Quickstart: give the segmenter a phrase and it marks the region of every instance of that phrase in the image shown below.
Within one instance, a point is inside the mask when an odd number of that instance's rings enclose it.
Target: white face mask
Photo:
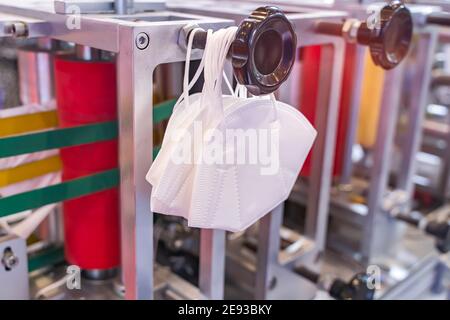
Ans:
[[[183,93],[184,99],[178,106],[170,120],[160,153],[148,173],[147,179],[153,186],[151,201],[152,211],[185,217],[188,221],[188,225],[193,227],[223,229],[230,231],[241,231],[255,222],[282,202],[287,199],[316,136],[316,131],[300,112],[288,105],[275,101],[273,95],[269,98],[246,98],[245,90],[238,89],[240,96],[222,96],[222,76],[226,55],[237,28],[230,28],[213,33],[209,33],[201,66],[204,62],[205,84],[202,93],[188,97],[186,74]],[[188,60],[192,41],[191,36],[188,47]]]
[[[192,182],[192,198],[188,225],[194,227],[222,229],[230,231],[241,231],[254,223],[281,203],[287,199],[316,136],[316,131],[302,114],[286,104],[262,99],[253,99],[236,103],[236,109],[232,106],[225,110],[223,119],[215,129],[217,140],[221,135],[226,138],[222,148],[215,147],[216,142],[212,139],[204,143],[204,149],[212,149],[211,153],[206,151],[206,156],[201,163],[196,165],[194,178]],[[223,153],[214,159],[214,154],[220,154],[222,149]],[[274,106],[277,110],[274,116]]]
[[[192,132],[194,121],[202,121],[203,117],[203,106],[201,103],[202,94],[197,93],[189,96],[189,91],[197,81],[203,70],[205,58],[205,54],[191,82],[188,85],[190,55],[192,48],[193,38],[198,29],[194,29],[190,35],[187,47],[187,53],[183,86],[183,92],[176,104],[166,130],[161,149],[146,176],[147,181],[152,185],[151,210],[155,212],[185,217],[187,220],[191,193],[191,185],[188,180],[188,174],[191,174],[193,164],[183,165],[179,163],[174,164],[171,160],[173,159],[173,154],[177,152],[178,143],[173,139],[177,133],[185,131]],[[212,34],[209,29],[207,37],[206,47]],[[209,52],[205,48],[204,53]]]

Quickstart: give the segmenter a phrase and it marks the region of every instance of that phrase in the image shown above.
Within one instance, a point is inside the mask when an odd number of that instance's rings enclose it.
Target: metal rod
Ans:
[[[337,42],[333,45],[323,46],[321,53],[319,87],[317,102],[317,109],[315,122],[318,133],[312,152],[312,164],[310,180],[308,191],[307,214],[305,229],[305,234],[309,237],[314,240],[319,252],[324,249],[328,222],[328,215],[330,196],[330,192],[332,181],[333,158],[334,160],[338,112],[340,100],[342,77],[342,72],[344,60],[344,43]]]
[[[121,49],[117,57],[118,99],[119,125],[119,157],[121,180],[120,196],[121,214],[121,255],[122,277],[125,288],[125,299],[153,299],[153,270],[154,266],[153,247],[153,214],[150,209],[150,201],[151,187],[144,178],[152,162],[151,151],[153,147],[153,75],[155,59],[142,50],[135,49],[134,30],[130,28],[119,28],[119,44]]]
[[[115,10],[116,14],[121,15],[129,14],[133,12],[132,11],[134,6],[134,0],[114,0]]]
[[[350,104],[349,107],[349,113],[347,134],[345,140],[345,144],[343,158],[343,164],[341,176],[339,182],[342,185],[350,185],[353,172],[353,162],[352,157],[353,147],[355,143],[357,134],[360,105],[362,90],[362,85],[364,74],[365,47],[359,45],[355,45],[355,57],[353,75],[353,81]]]
[[[100,58],[100,51],[97,49],[92,48],[87,46],[77,44],[75,47],[75,53],[76,57],[82,60],[90,61],[91,60],[99,60]]]
[[[370,174],[370,179],[367,215],[365,219],[361,248],[363,263],[369,264],[372,258],[376,255],[377,242],[382,238],[387,241],[386,235],[389,232],[382,227],[387,226],[389,217],[382,212],[381,205],[387,186],[390,167],[390,161],[392,157],[392,150],[395,133],[395,127],[398,117],[400,97],[400,91],[396,87],[401,81],[404,71],[403,65],[400,65],[396,68],[386,72],[383,88],[380,116],[378,120],[377,136],[374,148],[374,164],[371,169]]]
[[[433,24],[441,26],[450,26],[450,13],[444,12],[435,12],[437,13],[432,13],[427,16],[426,21],[429,24]]]
[[[304,266],[300,266],[294,270],[296,272],[303,277],[307,279],[316,284],[318,284],[320,279],[320,274]]]
[[[329,35],[338,36],[342,36],[343,34],[343,29],[344,23],[337,22],[321,21],[317,23],[316,27],[316,31],[320,33]]]
[[[433,31],[432,32],[421,35],[417,47],[418,52],[415,60],[421,62],[415,64],[415,72],[412,78],[411,91],[411,96],[409,102],[408,126],[405,134],[406,140],[402,147],[402,163],[397,182],[397,187],[406,191],[411,198],[414,187],[414,177],[416,173],[417,163],[417,153],[419,152],[422,141],[423,123],[425,119],[425,112],[428,102],[429,91],[430,85],[433,60],[438,40],[438,36],[437,32]]]
[[[199,288],[204,295],[210,299],[223,299],[224,291],[225,269],[225,231],[221,230],[201,229],[200,240],[200,252],[199,256],[200,260],[199,281]]]
[[[268,294],[271,287],[272,281],[274,274],[273,268],[278,264],[278,258],[281,238],[280,233],[283,218],[284,202],[269,213],[259,220],[258,244],[255,289],[255,299],[260,300],[268,299]]]

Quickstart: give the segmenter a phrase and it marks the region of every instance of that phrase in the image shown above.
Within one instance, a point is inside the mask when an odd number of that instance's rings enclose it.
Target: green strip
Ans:
[[[153,115],[153,123],[156,124],[162,121],[169,119],[173,111],[173,109],[177,100],[178,99],[171,99],[173,100],[168,100],[162,103],[158,104],[154,106]]]
[[[118,127],[117,122],[106,122],[67,128],[55,129],[42,132],[21,135],[3,138],[0,139],[0,158],[35,152],[59,148],[85,144],[114,139],[118,137]],[[176,99],[171,99],[155,106],[154,110],[153,121],[155,124],[167,119],[171,116]]]
[[[161,148],[161,146],[157,146],[153,148],[153,159],[155,159],[159,152]]]
[[[58,184],[10,196],[4,198],[0,198],[0,217],[2,217],[26,210],[41,207],[45,205],[75,198],[90,194],[115,187],[119,185],[119,169],[113,169],[111,170],[88,176],[72,180]]]
[[[105,122],[75,127],[58,129],[24,135],[9,137],[0,139],[0,158],[35,152],[65,147],[85,144],[117,138],[118,134],[118,129],[117,122]]]
[[[51,266],[61,263],[65,261],[64,255],[64,251],[63,247],[49,247],[29,257],[28,262],[28,271],[31,272],[39,269],[44,267]]]

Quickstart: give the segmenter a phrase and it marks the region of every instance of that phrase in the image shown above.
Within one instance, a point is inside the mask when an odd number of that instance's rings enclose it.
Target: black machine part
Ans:
[[[232,44],[229,54],[231,58],[234,74],[239,83],[245,86],[251,94],[256,96],[269,94],[277,90],[288,77],[290,73],[296,57],[297,38],[291,23],[279,8],[270,6],[265,6],[254,10],[249,17],[245,19],[239,24],[235,39]],[[206,43],[207,31],[200,31],[195,34],[193,41],[193,48],[204,49]]]
[[[295,60],[297,41],[296,35],[291,24],[281,10],[276,7],[265,6],[257,9],[246,19],[240,23],[236,36],[231,48],[231,54],[234,73],[239,83],[244,84],[252,95],[268,94],[273,92],[278,89],[283,82],[288,78]]]
[[[423,216],[419,214],[415,216],[414,212],[408,214],[400,213],[394,216],[397,219],[423,230],[427,234],[436,238],[436,249],[442,253],[446,253],[450,251],[450,221],[447,219],[431,219]]]
[[[374,300],[375,288],[370,288],[370,277],[368,274],[361,272],[353,276],[349,282],[343,280],[335,277],[328,286],[324,286],[330,295],[332,297],[337,300]],[[322,281],[322,276],[315,272],[304,266],[300,266],[295,269],[295,272],[319,286],[323,286]]]
[[[348,27],[346,22],[318,22],[316,31],[322,33],[339,36],[343,36],[347,33],[351,33],[349,37],[359,44],[368,46],[374,63],[386,70],[394,69],[407,55],[410,47],[413,31],[413,19],[411,13],[407,7],[399,1],[392,1],[381,9],[379,13],[379,22],[373,27],[369,27],[365,21],[356,23],[353,27],[357,28],[356,32],[351,31],[352,27]]]

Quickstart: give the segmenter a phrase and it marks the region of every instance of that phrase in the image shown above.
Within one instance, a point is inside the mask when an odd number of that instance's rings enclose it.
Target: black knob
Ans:
[[[411,42],[413,30],[413,22],[411,12],[400,1],[394,1],[382,8],[380,12],[380,21],[379,26],[370,30],[365,22],[361,24],[357,34],[358,41],[369,45],[371,55],[375,64],[387,70],[391,69],[398,65],[405,57],[408,53]]]
[[[329,292],[332,297],[338,300],[373,300],[374,296],[375,290],[374,288],[370,288],[369,283],[369,276],[364,273],[358,273],[347,283],[340,279],[336,279],[331,286]]]
[[[257,9],[246,19],[242,21],[238,28],[235,39],[231,47],[232,65],[238,82],[246,86],[249,92],[254,95],[268,94],[273,92],[278,89],[283,82],[287,79],[294,63],[295,59],[297,39],[294,31],[292,25],[280,9],[276,7],[266,6]]]
[[[446,253],[450,251],[450,221],[431,221],[426,224],[425,230],[427,233],[436,237],[436,248],[443,253]]]
[[[393,1],[381,9],[379,17],[379,22],[376,26],[369,28],[366,22],[362,22],[355,19],[350,19],[343,22],[318,21],[316,28],[316,32],[338,36],[344,36],[348,41],[357,43],[363,45],[369,46],[372,59],[375,64],[387,70],[394,68],[403,60],[408,53],[412,37],[413,27],[413,22],[411,13],[400,1]]]

